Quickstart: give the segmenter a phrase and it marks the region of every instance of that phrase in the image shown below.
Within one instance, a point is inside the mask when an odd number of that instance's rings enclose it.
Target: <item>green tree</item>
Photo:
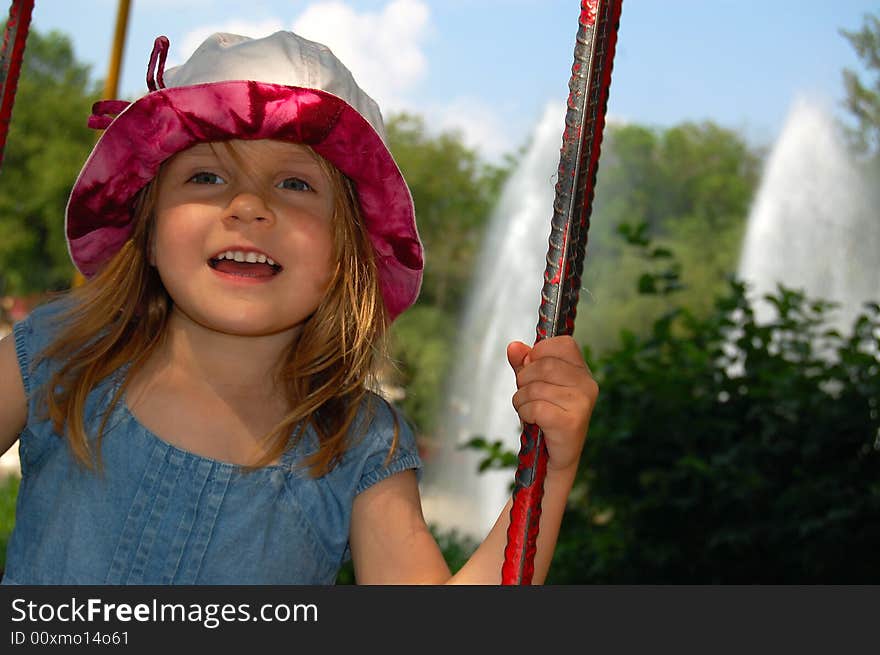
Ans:
[[[843,80],[846,93],[845,106],[857,121],[857,125],[850,131],[855,147],[861,152],[875,157],[880,156],[880,17],[868,14],[864,18],[863,25],[859,31],[840,30],[842,34],[851,44],[873,79],[864,82],[857,73],[849,69],[843,70]]]
[[[865,583],[880,581],[880,567],[874,555],[880,539],[880,423],[877,416],[880,391],[880,306],[872,302],[856,323],[853,336],[845,338],[827,329],[824,304],[782,287],[771,296],[779,314],[770,324],[756,324],[742,284],[734,282],[712,315],[700,320],[682,308],[658,320],[646,339],[628,335],[620,348],[595,366],[603,394],[591,427],[576,494],[565,520],[554,578],[556,582],[651,583]],[[682,329],[681,337],[672,329],[677,322]]]
[[[477,153],[464,144],[459,133],[447,132],[434,136],[428,133],[423,118],[409,114],[396,114],[389,119],[387,127],[389,145],[411,189],[416,210],[420,234],[427,253],[427,264],[419,303],[436,306],[450,315],[457,314],[466,293],[483,232],[510,167],[488,165],[481,161]]]
[[[438,415],[443,403],[446,380],[451,368],[451,353],[455,351],[456,317],[435,306],[424,303],[418,303],[400,316],[392,327],[392,354],[398,368],[393,377],[404,390],[405,396],[398,404],[414,426],[421,440],[428,441],[432,438]]]
[[[55,31],[45,35],[31,29],[28,37],[0,177],[0,293],[18,295],[68,287],[73,274],[64,239],[64,209],[73,182],[95,139],[95,133],[85,126],[92,104],[97,98],[96,85],[90,82],[88,66],[77,62],[69,38]]]
[[[700,124],[687,123],[670,128],[653,129],[637,125],[609,126],[599,169],[577,325],[576,337],[600,353],[615,347],[621,328],[644,335],[654,319],[669,309],[669,300],[657,294],[652,298],[639,298],[637,281],[644,272],[640,254],[628,248],[616,237],[622,225],[645,225],[645,235],[663,249],[674,248],[683,266],[683,302],[699,315],[711,311],[713,297],[726,287],[725,277],[735,271],[752,198],[758,181],[761,153],[749,146],[738,133],[709,122]]]

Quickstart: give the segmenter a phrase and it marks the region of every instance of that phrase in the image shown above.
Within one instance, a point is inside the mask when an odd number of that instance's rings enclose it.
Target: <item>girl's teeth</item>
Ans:
[[[227,260],[239,262],[258,263],[267,263],[270,265],[274,266],[275,264],[274,260],[261,253],[252,252],[234,251],[229,250],[218,254],[216,259],[221,260]]]

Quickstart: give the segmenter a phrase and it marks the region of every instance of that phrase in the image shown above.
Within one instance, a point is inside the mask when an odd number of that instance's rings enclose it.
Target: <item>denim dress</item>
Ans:
[[[28,402],[28,420],[19,441],[22,478],[16,508],[16,522],[8,546],[3,584],[54,585],[190,585],[333,584],[340,567],[349,557],[348,540],[353,500],[358,493],[398,471],[421,468],[413,433],[396,410],[373,395],[370,411],[361,411],[360,420],[370,420],[367,432],[354,440],[340,463],[323,477],[312,478],[300,461],[318,448],[318,437],[310,430],[275,464],[248,473],[235,465],[203,457],[172,446],[140,424],[122,400],[110,413],[102,445],[103,472],[96,473],[77,463],[66,441],[57,434],[39,404],[39,389],[46,385],[54,364],[44,361],[33,369],[32,362],[57,331],[58,302],[37,309],[14,328],[15,345]],[[86,403],[86,425],[93,436],[123,375],[109,376],[92,391]],[[395,421],[399,427],[399,442],[389,461]]]

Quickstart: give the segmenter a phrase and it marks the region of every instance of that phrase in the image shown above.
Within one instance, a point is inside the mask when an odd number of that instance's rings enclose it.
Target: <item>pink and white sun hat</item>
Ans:
[[[71,258],[84,277],[94,276],[132,234],[132,207],[135,196],[156,174],[163,161],[196,143],[241,139],[279,139],[309,145],[353,181],[368,234],[375,250],[382,294],[392,320],[415,301],[422,281],[423,257],[410,191],[384,140],[384,126],[378,106],[356,83],[349,71],[328,48],[287,31],[256,39],[220,32],[209,37],[183,65],[162,72],[169,41],[164,37],[157,38],[148,69],[148,94],[132,103],[112,100],[95,103],[89,126],[105,130],[78,176],[67,204],[65,231]]]

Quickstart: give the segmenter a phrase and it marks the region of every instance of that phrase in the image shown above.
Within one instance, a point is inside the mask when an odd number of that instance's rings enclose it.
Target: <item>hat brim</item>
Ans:
[[[65,229],[71,258],[79,271],[88,278],[97,273],[131,235],[133,198],[155,176],[164,160],[197,143],[242,139],[277,139],[309,145],[354,182],[363,218],[375,252],[383,298],[391,319],[415,302],[422,280],[423,253],[416,227],[412,197],[400,171],[386,145],[370,123],[342,99],[320,90],[241,80],[162,89],[135,101],[114,119],[95,146],[74,185],[67,205]]]

